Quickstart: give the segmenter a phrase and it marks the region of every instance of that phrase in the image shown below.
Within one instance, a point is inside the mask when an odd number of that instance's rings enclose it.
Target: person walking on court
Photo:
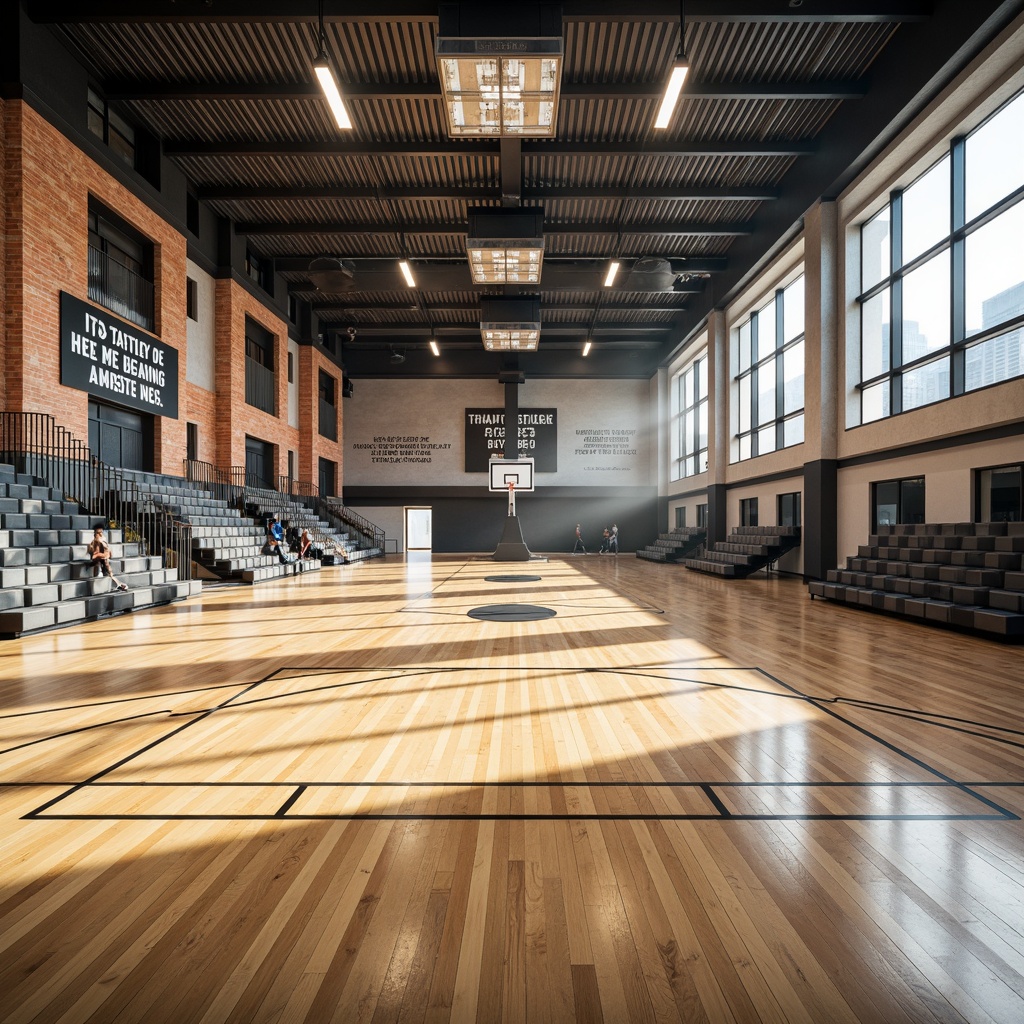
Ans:
[[[109,577],[112,584],[118,591],[128,591],[128,586],[115,577],[110,566],[110,561],[112,552],[110,546],[104,537],[104,526],[96,526],[94,530],[94,537],[87,547],[87,553],[98,574]]]
[[[616,523],[613,523],[610,532],[608,544],[608,552],[617,555],[619,551],[618,531],[618,527]]]
[[[586,555],[588,553],[583,541],[581,531],[581,525],[577,522],[575,530],[575,544],[572,553],[575,554],[582,550],[582,553]]]

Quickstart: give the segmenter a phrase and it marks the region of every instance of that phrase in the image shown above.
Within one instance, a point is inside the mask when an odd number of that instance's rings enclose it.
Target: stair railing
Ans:
[[[77,503],[88,516],[104,519],[111,528],[121,530],[125,542],[138,543],[146,557],[161,557],[165,565],[175,567],[181,580],[192,580],[192,533],[190,525],[179,522],[167,511],[159,508],[149,496],[140,491],[136,483],[116,467],[110,466],[94,456],[90,448],[48,413],[0,412],[0,458],[14,466],[16,471],[44,481],[45,485],[61,492],[66,500]]]

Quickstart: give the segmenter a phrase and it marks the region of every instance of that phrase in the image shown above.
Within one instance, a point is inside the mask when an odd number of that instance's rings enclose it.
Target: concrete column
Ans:
[[[708,319],[708,375],[710,392],[708,428],[709,438],[707,485],[708,505],[708,546],[727,538],[727,507],[726,486],[729,461],[730,417],[729,400],[731,377],[727,326],[724,310],[712,311]]]
[[[821,580],[837,563],[837,461],[839,422],[839,300],[838,261],[840,244],[837,203],[831,200],[817,202],[804,217],[805,265],[805,453],[802,543],[805,576]]]

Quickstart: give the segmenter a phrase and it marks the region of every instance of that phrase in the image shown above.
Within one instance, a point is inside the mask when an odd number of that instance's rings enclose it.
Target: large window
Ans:
[[[274,369],[274,335],[247,317],[245,324],[245,385],[246,403],[271,414],[276,412],[276,381]]]
[[[953,139],[946,154],[909,186],[892,191],[885,207],[861,227],[861,360],[860,369],[861,423],[867,423],[968,392],[1024,374],[1024,261],[1020,256],[1024,222],[1024,99],[1021,93],[970,134]]]
[[[132,168],[136,165],[136,140],[135,129],[115,111],[111,109],[104,98],[91,88],[88,91],[87,121],[90,131],[104,141],[116,155]]]
[[[147,330],[154,331],[154,245],[115,214],[90,199],[88,217],[88,298]]]
[[[976,476],[977,488],[977,522],[1018,522],[1022,520],[1022,507],[1024,503],[1024,468],[1019,464],[978,471]]]
[[[880,481],[872,485],[873,532],[877,532],[877,527],[883,525],[925,523],[925,482],[923,477],[898,480]]]
[[[735,380],[735,393],[737,397],[738,427],[732,461],[748,460],[804,441],[804,279],[802,275],[789,285],[776,291],[770,300],[743,322],[732,337],[737,348],[739,372]]]
[[[672,479],[676,480],[706,472],[708,468],[708,372],[707,355],[703,354],[673,379],[672,396]]]
[[[336,379],[322,370],[319,370],[319,434],[331,440],[337,440]]]

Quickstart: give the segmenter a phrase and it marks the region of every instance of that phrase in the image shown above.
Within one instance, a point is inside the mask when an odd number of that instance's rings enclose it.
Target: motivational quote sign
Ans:
[[[505,413],[501,408],[466,408],[465,413],[465,472],[487,472],[490,459],[503,453],[505,445]],[[557,472],[557,408],[524,408],[519,410],[518,439],[519,456],[534,458],[536,472]]]
[[[61,292],[61,383],[93,395],[140,411],[176,419],[178,415],[178,351],[143,332],[136,326],[67,293]]]

